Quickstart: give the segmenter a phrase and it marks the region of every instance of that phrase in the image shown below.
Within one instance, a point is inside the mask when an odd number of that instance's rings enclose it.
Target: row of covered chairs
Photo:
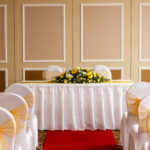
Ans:
[[[53,66],[49,66],[44,70],[43,75],[43,79],[46,80],[50,80],[57,76],[58,76],[63,72],[65,71],[65,68],[62,68],[58,66],[52,65]],[[101,75],[99,76],[104,76],[106,78],[111,79],[112,77],[111,72],[109,68],[103,65],[98,65],[92,68],[91,69],[91,70],[99,73]]]
[[[38,145],[38,128],[37,117],[35,116],[33,108],[34,104],[34,99],[33,94],[31,89],[22,84],[17,83],[12,85],[6,89],[4,93],[0,93],[0,150],[35,150]]]
[[[124,115],[121,123],[120,134],[120,143],[123,147],[124,150],[150,150],[150,106],[150,84],[145,82],[138,82],[140,83],[136,83],[132,86],[131,86],[127,92],[126,99],[128,111]]]

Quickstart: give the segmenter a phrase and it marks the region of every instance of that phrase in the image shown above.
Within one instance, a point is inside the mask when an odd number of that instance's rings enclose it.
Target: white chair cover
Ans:
[[[55,76],[59,76],[61,73],[65,71],[65,69],[58,66],[52,65],[53,66],[48,66],[43,73],[43,79],[46,80],[50,80],[54,78]]]
[[[27,127],[27,131],[29,131],[31,129],[33,135],[34,147],[35,150],[37,145],[38,147],[38,121],[36,115],[35,117],[34,108],[34,97],[32,91],[29,87],[26,87],[25,85],[18,83],[14,83],[16,84],[13,84],[6,89],[5,91],[7,94],[7,92],[11,93],[15,93],[19,95],[27,102],[28,106],[29,114],[28,113]]]
[[[8,93],[1,93],[0,96],[0,106],[10,111],[14,118],[16,123],[16,129],[15,144],[15,148],[16,150],[16,146],[19,145],[21,146],[22,150],[31,150],[33,141],[32,141],[29,143],[27,143],[27,141],[29,137],[28,135],[29,135],[26,131],[26,125],[25,123],[27,119],[28,113],[28,107],[26,103],[22,97],[16,94]]]
[[[138,122],[137,124],[134,124],[131,129],[130,132],[129,137],[129,141],[128,150],[148,150],[148,143],[147,145],[148,141],[148,134],[143,132],[141,131],[143,130],[140,130]]]
[[[150,84],[145,82],[141,82],[137,83],[130,87],[128,91],[127,92],[126,99],[127,103],[128,113],[125,113],[122,120],[121,124],[120,133],[120,142],[122,146],[123,144],[124,149],[127,150],[128,150],[129,135],[132,125],[136,124],[138,122],[138,118],[137,116],[138,112],[138,108],[139,104],[144,98],[146,96],[150,93]]]
[[[96,66],[92,68],[92,70],[100,74],[100,76],[104,76],[106,78],[111,79],[112,77],[112,76],[111,72],[109,68],[103,65],[96,65]]]
[[[128,147],[134,147],[136,148],[132,150],[134,150],[138,149],[139,150],[143,150],[143,148],[148,150],[148,144],[147,144],[150,138],[150,92],[149,95],[145,97],[141,103],[139,105],[138,111],[139,125],[138,123],[134,126],[132,128],[130,138],[134,141],[128,145],[130,146]],[[139,143],[142,146],[140,147],[139,148]],[[134,129],[137,128],[136,130]]]
[[[0,150],[14,150],[14,142],[16,131],[16,124],[14,118],[11,113],[7,110],[1,107],[0,108]]]

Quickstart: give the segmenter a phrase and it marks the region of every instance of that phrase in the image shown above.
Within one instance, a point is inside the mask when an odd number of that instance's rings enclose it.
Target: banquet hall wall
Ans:
[[[79,66],[86,68],[95,66],[99,64],[108,66],[112,72],[112,79],[118,79],[138,81],[146,81],[150,82],[150,50],[149,52],[150,44],[149,40],[150,34],[150,23],[149,19],[150,13],[150,0],[56,0],[0,0],[0,91],[2,91],[10,84],[24,80],[41,80],[43,71],[48,65],[57,65],[67,69],[70,69]]]

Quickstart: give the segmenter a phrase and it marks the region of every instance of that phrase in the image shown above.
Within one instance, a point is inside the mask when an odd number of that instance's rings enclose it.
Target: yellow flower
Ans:
[[[64,74],[64,73],[65,72],[61,73],[60,78],[63,78]]]
[[[64,80],[64,83],[67,83],[67,80]]]
[[[87,73],[88,78],[91,78],[89,79],[93,78],[93,74],[90,72]]]
[[[77,73],[77,69],[73,69],[72,71],[72,75],[73,74]]]
[[[86,69],[87,72],[91,71],[89,70],[91,69]]]
[[[79,75],[77,75],[77,78],[79,78]]]
[[[97,73],[97,76],[100,77],[100,75],[101,74]]]
[[[69,76],[69,80],[73,79],[71,78],[73,77]]]

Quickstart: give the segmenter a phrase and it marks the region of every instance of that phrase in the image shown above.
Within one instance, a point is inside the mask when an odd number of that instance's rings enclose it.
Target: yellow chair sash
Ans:
[[[33,107],[34,101],[33,93],[29,93],[29,94],[24,97],[24,98],[27,103],[28,107]],[[30,115],[28,111],[27,121],[28,120],[30,119]]]
[[[9,148],[9,144],[5,136],[4,135],[12,137],[14,137],[16,132],[16,126],[13,121],[14,120],[10,120],[6,122],[1,124],[0,125],[0,147],[1,145],[0,150],[8,150]]]
[[[34,103],[34,101],[33,94],[31,93],[27,95],[24,97],[24,98],[27,103],[29,107],[32,107]]]
[[[141,100],[128,92],[127,91],[126,100],[128,109],[129,109],[131,114],[138,116],[138,108],[139,104],[141,101]]]
[[[24,126],[26,119],[27,121],[27,116],[28,112],[27,108],[25,104],[23,104],[10,111],[12,114],[16,122],[16,133],[18,133],[26,126]]]
[[[150,135],[150,109],[147,108],[143,106],[140,106],[139,109],[139,123],[140,127],[143,131],[148,132],[149,137]]]

